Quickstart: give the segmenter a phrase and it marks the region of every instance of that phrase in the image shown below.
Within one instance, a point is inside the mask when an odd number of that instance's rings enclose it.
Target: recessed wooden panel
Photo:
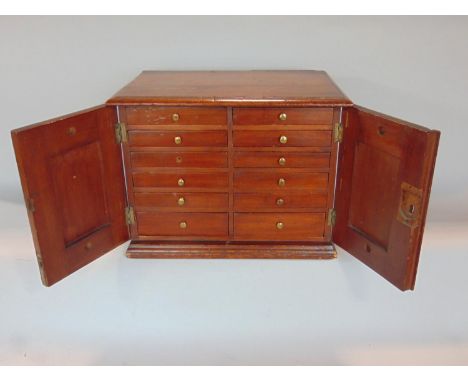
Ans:
[[[135,147],[172,147],[177,148],[198,146],[197,147],[209,146],[223,147],[227,145],[227,131],[211,131],[207,132],[201,131],[129,131],[128,134],[129,145]],[[175,143],[179,141],[181,143]]]
[[[234,216],[234,235],[236,240],[243,240],[302,241],[313,240],[315,241],[323,239],[325,222],[325,213],[236,213]],[[280,222],[282,228],[278,229]]]
[[[198,193],[178,192],[156,193],[142,193],[138,192],[134,194],[134,201],[136,209],[165,208],[170,208],[181,211],[197,209],[227,211],[229,206],[228,197],[228,193]],[[182,197],[183,203],[182,205],[180,201]]]
[[[248,192],[254,190],[267,190],[273,192],[278,192],[286,190],[307,190],[311,191],[318,190],[326,190],[328,183],[328,173],[300,172],[293,172],[289,170],[260,171],[246,170],[234,170],[234,190],[239,191]],[[284,181],[284,186],[280,185],[282,178]]]
[[[293,131],[289,130],[287,131],[234,131],[233,135],[234,145],[236,147],[306,147],[310,146],[315,147],[319,147],[330,146],[332,142],[331,139],[332,135],[331,131]],[[281,142],[281,137],[286,137],[287,141],[284,143]]]
[[[227,112],[226,108],[203,107],[181,107],[183,106],[171,107],[139,106],[137,107],[126,107],[127,124],[140,125],[165,125],[174,126],[187,124],[196,125],[227,125]]]
[[[112,107],[99,107],[12,131],[12,136],[25,199],[29,208],[28,212],[42,278],[44,284],[50,286],[127,240],[129,235],[125,219],[125,191],[120,146],[115,142],[114,127],[116,120],[116,110]]]
[[[330,153],[310,153],[306,152],[300,153],[276,151],[274,152],[234,152],[234,167],[243,168],[308,168],[314,169],[316,168],[325,169],[329,168],[330,162]]]
[[[331,124],[333,116],[333,108],[250,108],[247,107],[243,108],[233,108],[233,121],[234,125],[269,125],[273,124],[290,125],[299,124],[297,125],[314,124]]]
[[[227,167],[228,160],[226,152],[212,152],[208,153],[202,152],[193,152],[178,151],[174,152],[133,152],[130,154],[131,160],[131,164],[133,168],[147,167],[189,167],[222,168]]]
[[[138,233],[142,236],[184,236],[202,236],[206,238],[224,236],[228,235],[228,217],[227,213],[166,213],[160,212],[156,213],[150,212],[137,212]]]
[[[399,167],[400,163],[399,158],[393,156],[370,145],[363,143],[358,143],[354,155],[354,173],[352,178],[351,193],[351,201],[349,213],[349,223],[352,227],[372,241],[380,245],[384,248],[387,248],[392,220],[398,198],[397,188]]]
[[[335,207],[336,205],[336,224],[333,231],[333,241],[342,247],[399,288],[405,290],[414,288],[422,237],[439,137],[440,133],[435,130],[431,130],[359,107],[345,109],[343,116],[344,124],[344,135],[339,159]]]
[[[55,195],[62,220],[65,245],[68,246],[102,227],[110,223],[105,192],[103,169],[102,165],[103,159],[99,142],[95,142],[76,148],[57,155],[51,159],[50,164]]]
[[[214,172],[210,173],[194,172],[188,172],[180,171],[171,173],[161,172],[135,172],[133,175],[133,183],[135,187],[159,187],[174,188],[182,190],[189,188],[221,188],[228,187],[228,172]],[[184,182],[182,186],[178,185],[181,178]]]
[[[308,193],[304,192],[286,193],[274,192],[276,193],[240,193],[234,194],[234,210],[240,212],[245,212],[263,210],[267,209],[279,211],[287,209],[297,209],[326,208],[328,195],[326,192],[322,193]]]

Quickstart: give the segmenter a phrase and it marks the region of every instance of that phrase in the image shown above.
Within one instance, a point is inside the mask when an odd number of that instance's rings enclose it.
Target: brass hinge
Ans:
[[[135,224],[136,218],[135,220],[135,215],[133,207],[126,207],[125,210],[126,225],[131,225]]]
[[[334,227],[336,223],[336,210],[334,209],[330,209],[328,213],[328,225]]]
[[[334,129],[334,142],[337,143],[342,142],[343,138],[343,127],[342,123],[339,122],[335,124]]]
[[[127,134],[126,127],[125,123],[122,123],[120,122],[115,124],[115,129],[116,141],[119,145],[120,144],[123,142],[127,142]]]

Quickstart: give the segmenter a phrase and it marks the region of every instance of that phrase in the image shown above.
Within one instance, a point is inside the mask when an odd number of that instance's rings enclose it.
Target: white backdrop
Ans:
[[[468,309],[466,302],[468,282],[464,269],[468,268],[468,193],[466,103],[468,96],[468,17],[55,17],[0,17],[0,107],[2,119],[0,131],[0,197],[2,208],[0,274],[0,363],[162,363],[247,364],[450,363],[468,363]],[[102,103],[144,69],[178,70],[281,69],[325,69],[342,89],[357,104],[442,131],[427,227],[415,292],[401,293],[342,251],[338,260],[329,262],[247,261],[134,261],[123,258],[124,246],[52,288],[41,288],[8,130]]]

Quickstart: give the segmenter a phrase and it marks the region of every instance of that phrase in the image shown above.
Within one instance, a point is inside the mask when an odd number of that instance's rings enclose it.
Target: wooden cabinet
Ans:
[[[12,136],[43,283],[50,286],[130,238],[127,256],[135,258],[256,258],[329,259],[336,257],[335,244],[339,245],[402,290],[413,289],[414,285],[439,137],[440,133],[356,106],[342,93],[324,71],[169,72],[149,71],[141,74],[102,106],[12,131]]]

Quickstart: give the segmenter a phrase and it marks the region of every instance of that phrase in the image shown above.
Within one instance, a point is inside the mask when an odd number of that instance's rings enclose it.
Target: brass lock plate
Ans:
[[[401,183],[401,190],[400,201],[398,210],[397,215],[397,220],[403,224],[412,228],[416,227],[419,225],[421,206],[422,190],[415,187],[405,182]]]

